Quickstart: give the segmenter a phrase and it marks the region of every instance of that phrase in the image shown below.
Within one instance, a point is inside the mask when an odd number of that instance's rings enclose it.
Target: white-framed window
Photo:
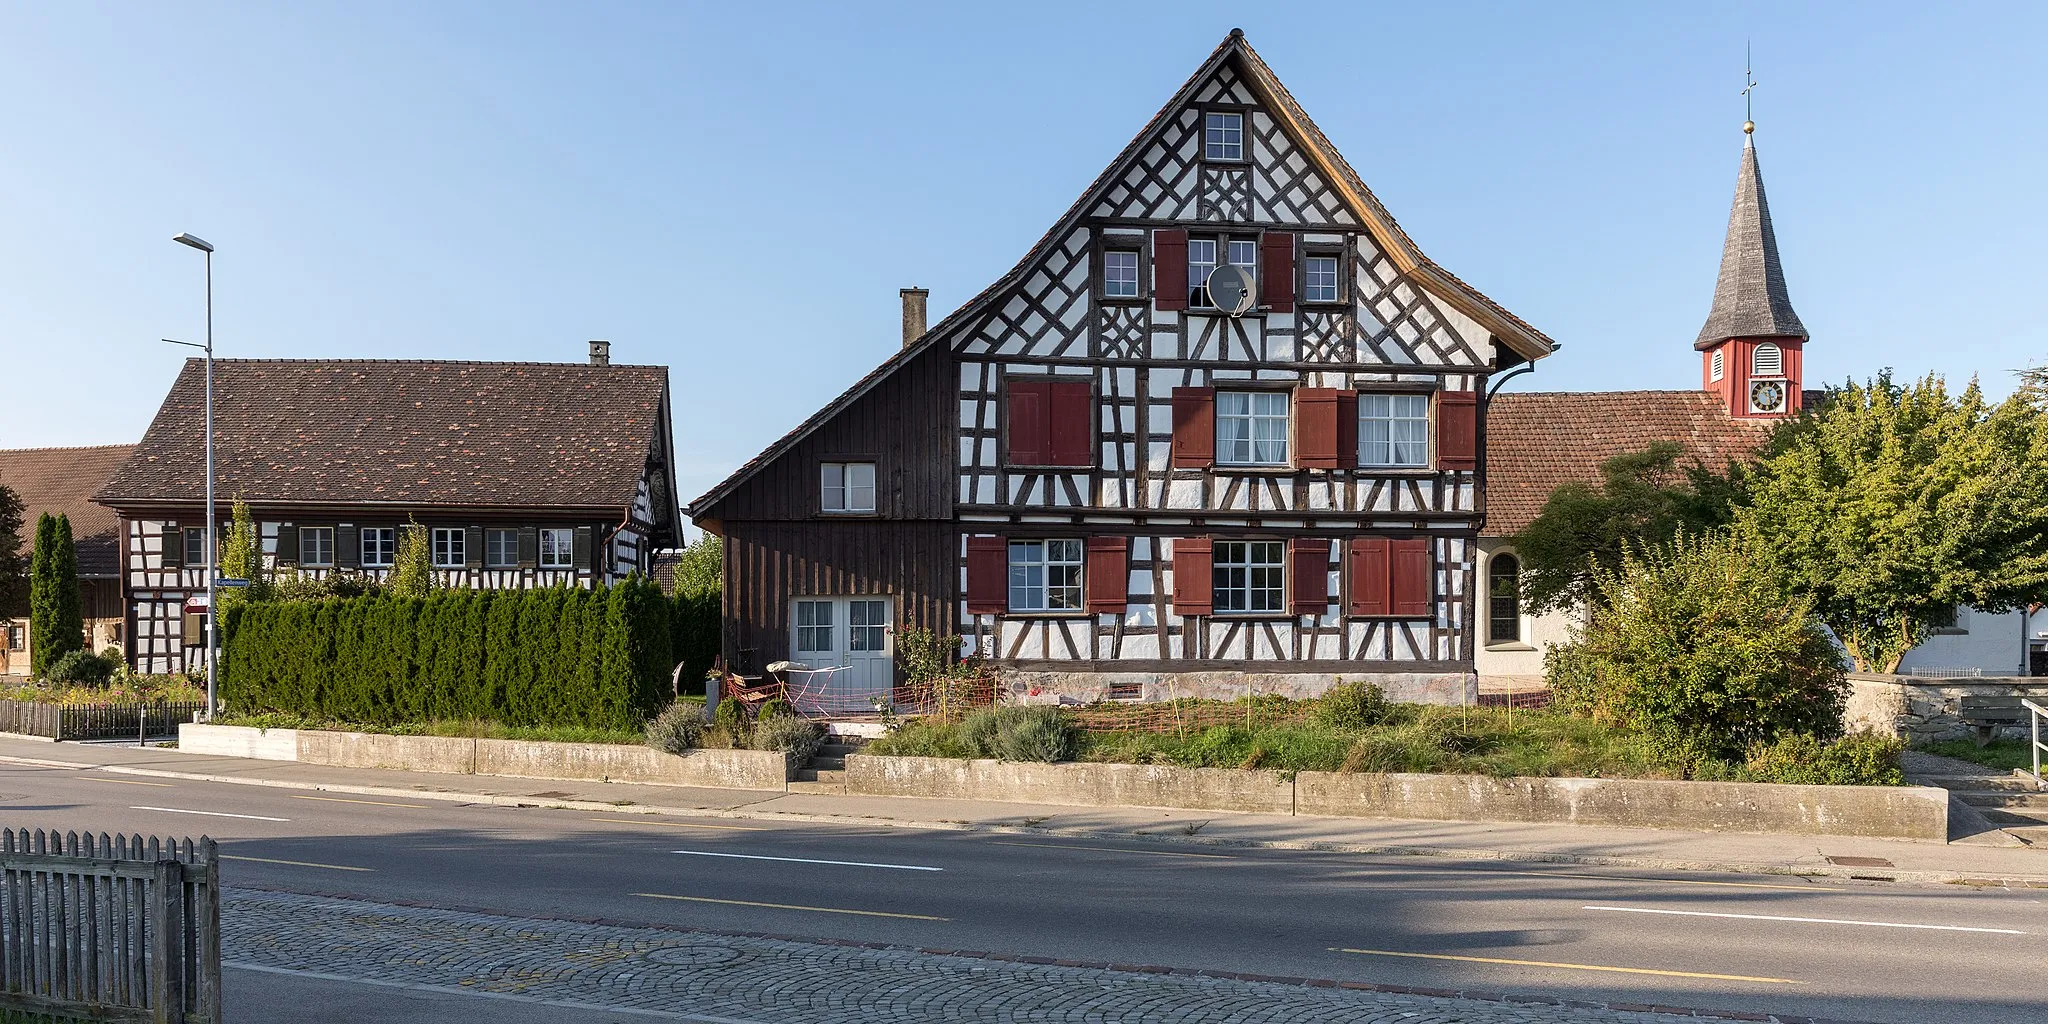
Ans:
[[[365,527],[360,530],[360,564],[366,568],[389,567],[395,563],[396,529],[391,527]]]
[[[1227,111],[1210,111],[1204,115],[1204,155],[1207,160],[1239,161],[1243,159],[1243,113]]]
[[[187,566],[204,566],[211,563],[210,552],[206,550],[204,527],[187,527],[182,530],[182,542],[183,564]]]
[[[1219,614],[1242,613],[1277,613],[1285,610],[1285,542],[1274,541],[1216,541],[1213,546],[1213,593],[1214,611]]]
[[[1519,560],[1515,555],[1503,552],[1494,554],[1488,561],[1488,643],[1516,643],[1521,641]]]
[[[1189,305],[1198,308],[1212,308],[1206,282],[1217,266],[1217,240],[1192,238],[1188,241],[1188,265]]]
[[[1284,391],[1225,392],[1216,394],[1217,461],[1228,465],[1279,466],[1289,462],[1289,418],[1290,394]]]
[[[491,568],[501,568],[516,567],[518,563],[517,538],[517,531],[512,529],[487,529],[484,533],[485,546],[484,559],[485,566]]]
[[[884,600],[861,600],[849,601],[849,650],[853,652],[881,652],[887,649],[886,631],[888,619]]]
[[[876,465],[871,462],[829,462],[821,464],[821,509],[829,513],[873,513],[876,509]]]
[[[21,622],[8,622],[5,627],[6,649],[12,651],[20,651],[26,648],[26,628]]]
[[[299,561],[302,566],[325,567],[334,565],[335,555],[334,529],[330,527],[301,527],[298,531]]]
[[[466,564],[466,529],[459,527],[437,527],[432,529],[431,540],[433,563],[436,568],[460,568]]]
[[[1009,543],[1009,609],[1014,612],[1059,612],[1084,610],[1082,578],[1085,545],[1081,540],[1049,540],[1017,540]]]
[[[1304,261],[1304,302],[1335,302],[1339,300],[1339,274],[1340,258],[1335,255],[1308,255]]]
[[[574,567],[573,547],[574,533],[572,528],[544,528],[539,530],[539,567],[550,569],[565,569]]]
[[[808,654],[831,653],[836,650],[833,637],[834,623],[833,604],[830,600],[812,601],[800,601],[796,602],[797,627],[796,632],[796,654],[801,655]]]
[[[1226,253],[1228,263],[1246,270],[1256,277],[1258,246],[1256,240],[1233,239],[1228,241]]]
[[[1774,377],[1783,375],[1783,360],[1781,347],[1773,343],[1766,342],[1757,345],[1752,354],[1752,376],[1763,377]]]
[[[1359,462],[1361,466],[1386,467],[1423,467],[1428,465],[1430,424],[1429,413],[1429,396],[1421,394],[1380,393],[1362,392],[1358,395],[1359,417]]]
[[[1710,382],[1717,382],[1723,379],[1725,371],[1723,350],[1717,348],[1709,355],[1709,370],[1708,374]]]
[[[1139,294],[1139,252],[1132,250],[1108,250],[1103,253],[1103,295],[1108,298],[1136,298]]]

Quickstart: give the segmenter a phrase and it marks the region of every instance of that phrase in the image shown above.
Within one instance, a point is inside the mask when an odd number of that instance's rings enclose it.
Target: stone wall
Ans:
[[[2048,707],[2048,677],[1991,677],[1935,678],[1869,673],[1850,673],[1851,692],[1843,718],[1848,731],[1869,731],[1918,743],[1957,738],[1981,738],[1979,730],[1967,724],[1960,716],[1960,702],[1963,697],[2024,697]],[[2025,725],[1992,729],[1997,738],[2023,738],[2028,734]]]
[[[1364,680],[1376,683],[1396,702],[1448,705],[1476,704],[1478,692],[1477,674],[1464,672],[1414,673],[1366,671],[1363,667],[1356,673],[1279,673],[1224,671],[1166,673],[1155,672],[1029,671],[1004,668],[1000,672],[1012,698],[1019,703],[1055,703],[1084,704],[1120,698],[1150,702],[1187,698],[1234,701],[1249,694],[1276,694],[1297,700],[1318,697],[1339,681]]]

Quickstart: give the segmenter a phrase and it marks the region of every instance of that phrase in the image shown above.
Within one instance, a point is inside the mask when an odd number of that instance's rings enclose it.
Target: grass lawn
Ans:
[[[1998,740],[1982,745],[1970,739],[1950,739],[1929,744],[1915,748],[1929,753],[1971,762],[2006,771],[2019,768],[2032,769],[2033,761],[2028,742],[2023,740]],[[2044,755],[2044,761],[2048,761],[2048,755]]]
[[[383,725],[343,722],[282,713],[224,715],[215,724],[261,728],[324,730],[383,734],[557,742],[640,745],[644,738],[641,732],[581,726],[517,726],[486,720],[441,720]]]
[[[125,675],[116,678],[101,686],[28,683],[0,688],[0,699],[59,704],[86,704],[97,705],[142,702],[204,702],[206,698],[205,686],[182,675]]]

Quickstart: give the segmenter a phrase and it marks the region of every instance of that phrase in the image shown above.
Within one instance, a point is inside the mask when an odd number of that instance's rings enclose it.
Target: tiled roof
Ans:
[[[68,515],[72,527],[80,577],[110,577],[118,575],[119,523],[115,511],[90,500],[132,453],[134,444],[89,447],[0,450],[0,484],[12,488],[26,505],[24,541],[33,546],[35,524],[42,513]]]
[[[1564,482],[1598,483],[1600,463],[1613,456],[1642,451],[1655,441],[1668,440],[1683,444],[1688,460],[1717,471],[1754,453],[1771,432],[1775,421],[1732,417],[1722,396],[1704,391],[1624,391],[1612,392],[1499,393],[1490,401],[1486,424],[1486,536],[1507,536],[1519,532],[1538,515],[1553,489]]]
[[[539,363],[372,360],[215,360],[216,495],[224,502],[238,497],[262,503],[375,503],[522,508],[629,508],[660,430],[668,375],[666,367]],[[188,360],[131,459],[97,495],[103,502],[204,501],[203,360]]]
[[[1746,137],[1712,308],[1695,344],[1701,350],[1731,338],[1778,337],[1807,338],[1807,332],[1791,305],[1781,266],[1773,226],[1753,144]]]

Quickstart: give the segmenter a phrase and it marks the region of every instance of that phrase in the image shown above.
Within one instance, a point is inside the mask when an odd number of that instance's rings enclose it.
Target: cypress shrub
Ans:
[[[384,726],[440,718],[478,718],[518,725],[575,725],[634,730],[665,704],[671,640],[667,602],[646,581],[630,580],[601,590],[442,591],[422,599],[380,594],[312,601],[252,601],[230,612],[221,695],[230,708],[241,713],[275,712]]]

